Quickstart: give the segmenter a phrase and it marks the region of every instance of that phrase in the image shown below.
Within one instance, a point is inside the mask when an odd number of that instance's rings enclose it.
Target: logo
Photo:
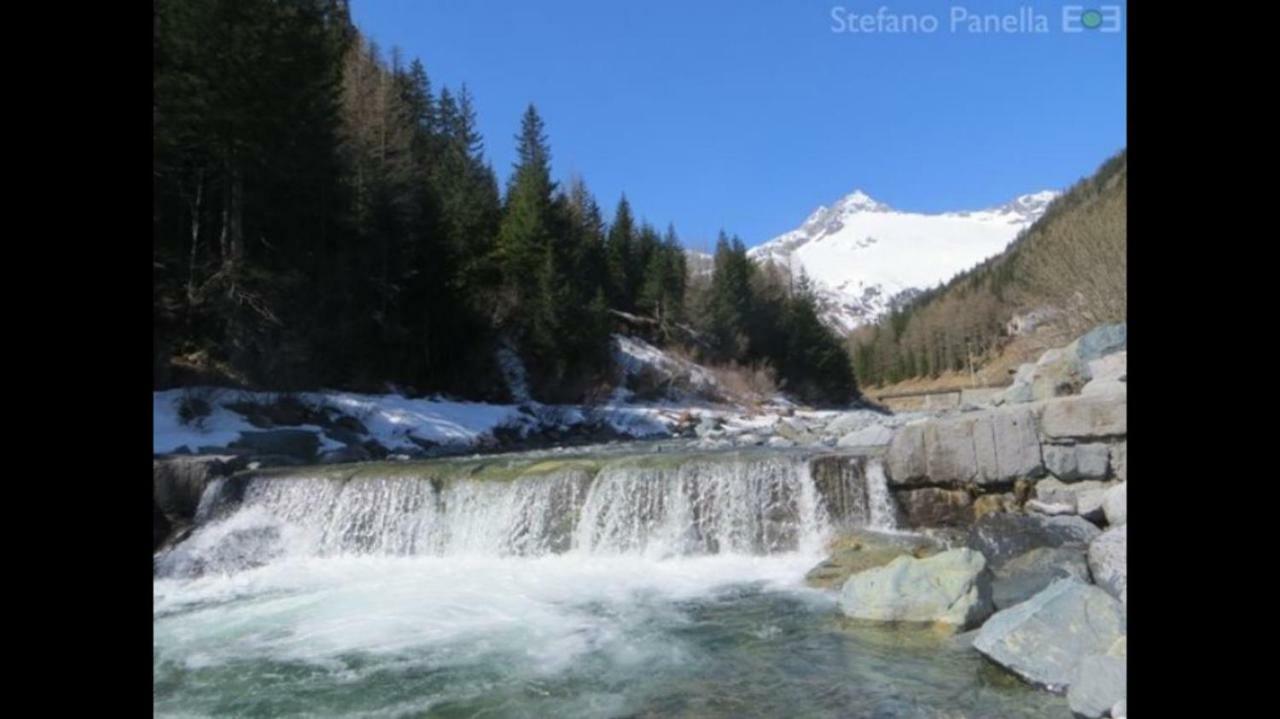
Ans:
[[[1064,33],[1078,33],[1088,31],[1095,31],[1109,33],[1118,32],[1120,28],[1121,7],[1117,5],[1109,5],[1092,8],[1076,5],[1063,6],[1062,24]]]

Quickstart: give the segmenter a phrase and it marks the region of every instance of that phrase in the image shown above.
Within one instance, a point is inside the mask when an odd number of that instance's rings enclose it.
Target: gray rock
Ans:
[[[869,530],[854,530],[837,538],[831,547],[829,556],[806,574],[805,583],[813,587],[839,590],[851,575],[864,571],[883,566],[900,556],[910,556],[920,558],[931,556],[944,549],[938,541],[922,536],[877,533]]]
[[[1008,561],[994,573],[992,588],[993,603],[997,609],[1006,609],[1029,599],[1057,580],[1073,578],[1082,582],[1090,581],[1085,547],[1077,546],[1044,547],[1031,550]]]
[[[360,446],[368,438],[347,428],[334,426],[324,430],[324,434],[333,440],[349,446]]]
[[[965,545],[983,553],[994,570],[1001,568],[1008,560],[1036,548],[1072,546],[1083,548],[1102,532],[1096,526],[1077,516],[1051,516],[1007,514],[991,514],[973,523],[965,539]]]
[[[1091,719],[1100,719],[1108,715],[1112,706],[1125,699],[1127,692],[1127,663],[1126,658],[1102,655],[1088,655],[1081,660],[1067,694],[1070,709],[1076,716]]]
[[[925,460],[924,443],[924,431],[927,423],[916,423],[901,427],[895,434],[891,442],[887,458],[888,480],[893,484],[903,485],[928,478],[928,467]]]
[[[1049,477],[1035,483],[1034,490],[1036,499],[1046,503],[1066,504],[1072,507],[1073,511],[1077,505],[1079,495],[1084,492],[1099,489],[1104,489],[1108,486],[1103,482],[1095,480],[1077,482],[1069,484],[1055,478]]]
[[[1091,381],[1104,381],[1123,382],[1127,381],[1127,351],[1122,350],[1114,353],[1088,362],[1091,377]]]
[[[153,551],[159,548],[171,531],[172,525],[160,509],[153,494]]]
[[[1106,394],[1120,390],[1119,386],[1127,381],[1127,352],[1121,351],[1088,363],[1092,378],[1081,390],[1081,395]]]
[[[1079,493],[1077,499],[1077,514],[1082,517],[1096,524],[1101,524],[1106,521],[1104,506],[1107,494],[1111,487],[1108,483],[1099,488],[1084,490]]]
[[[327,451],[321,454],[320,459],[320,463],[330,464],[360,462],[372,460],[372,454],[361,445],[357,444],[337,449]]]
[[[883,567],[867,570],[851,576],[843,586],[839,602],[845,615],[858,619],[886,622],[926,622],[962,630],[975,626],[993,612],[991,600],[991,574],[981,553],[966,549],[952,549],[921,560],[903,555]]]
[[[1044,403],[1040,421],[1040,428],[1044,435],[1054,440],[1071,439],[1091,439],[1127,435],[1127,395],[1122,392],[1109,394],[1059,398]]]
[[[1068,346],[1068,350],[1086,363],[1125,349],[1127,345],[1127,326],[1124,322],[1107,325],[1100,325],[1092,329]]]
[[[1111,453],[1110,462],[1114,474],[1116,478],[1122,481],[1127,481],[1127,440],[1116,443],[1111,446]]]
[[[1048,502],[1036,499],[1031,499],[1024,505],[1027,511],[1050,516],[1071,515],[1076,515],[1076,508],[1073,504]]]
[[[1030,384],[1032,401],[1076,394],[1089,381],[1089,371],[1085,362],[1069,348],[1050,349],[1044,353],[1035,365]]]
[[[700,438],[715,436],[719,433],[724,424],[723,418],[716,416],[703,415],[700,419],[695,430],[696,435]]]
[[[995,613],[982,627],[972,646],[982,654],[1031,683],[1061,693],[1071,685],[1080,662],[1086,656],[1105,653],[1125,631],[1120,603],[1100,588],[1071,579],[1055,582],[1026,601]]]
[[[924,430],[924,451],[929,480],[938,483],[948,482],[965,483],[976,480],[978,476],[978,458],[973,429],[981,422],[977,417],[967,416],[933,421],[926,424]]]
[[[1112,706],[1110,714],[1113,719],[1126,719],[1127,715],[1127,699],[1122,699]]]
[[[291,456],[306,461],[315,460],[320,443],[319,438],[315,432],[301,429],[276,429],[263,431],[241,431],[239,439],[231,443],[231,447],[247,449],[259,454]]]
[[[952,526],[965,526],[972,522],[974,518],[972,498],[966,490],[950,490],[939,488],[929,487],[895,492],[894,497],[901,512],[901,518],[907,527],[916,528]]]
[[[1104,514],[1109,525],[1114,526],[1124,525],[1127,521],[1127,482],[1122,482],[1107,491],[1103,502]]]
[[[1127,524],[1107,530],[1090,543],[1088,553],[1088,563],[1094,582],[1113,596],[1119,599],[1127,588]]]
[[[1068,484],[1054,478],[1039,480],[1035,485],[1036,500],[1034,505],[1028,502],[1028,508],[1048,514],[1074,513],[1096,523],[1104,520],[1104,501],[1113,484],[1094,480],[1081,481]]]
[[[986,476],[988,480],[1001,482],[1026,477],[1037,477],[1043,474],[1042,453],[1034,413],[1027,407],[1009,407],[995,410],[990,413],[996,456],[996,473]]]
[[[153,460],[153,500],[162,514],[188,520],[193,519],[204,491],[214,479],[225,476],[245,467],[247,463],[243,456],[220,454],[216,455],[182,455],[165,457]]]
[[[840,414],[830,421],[823,430],[824,434],[840,436],[862,429],[875,422],[875,415],[864,411],[855,411]]]
[[[1087,443],[1083,444],[1065,445],[1047,444],[1042,447],[1044,464],[1049,473],[1066,482],[1071,482],[1083,479],[1106,479],[1109,462],[1109,446],[1104,443]]]
[[[791,418],[779,420],[774,427],[774,432],[780,437],[790,441],[795,444],[809,444],[816,440],[817,436],[801,421],[797,419]]]
[[[739,446],[756,446],[761,445],[765,442],[757,434],[747,432],[749,433],[744,433],[734,438],[734,442]]]
[[[902,485],[920,482],[961,484],[971,482],[982,484],[1005,483],[1022,477],[1037,476],[1043,472],[1039,440],[1032,411],[1024,407],[1003,407],[996,409],[931,420],[902,427],[893,437],[889,447],[888,465],[891,484]]]
[[[888,445],[892,441],[894,434],[892,429],[880,424],[874,424],[844,435],[837,441],[837,446],[854,448],[859,447],[880,447]]]
[[[778,436],[774,436],[769,438],[767,442],[766,441],[767,446],[777,448],[788,448],[793,447],[797,444],[793,441],[784,437]]]

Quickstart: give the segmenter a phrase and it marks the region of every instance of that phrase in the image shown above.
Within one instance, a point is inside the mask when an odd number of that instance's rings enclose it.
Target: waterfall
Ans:
[[[636,554],[653,557],[717,554],[761,554],[820,550],[832,531],[842,526],[881,526],[892,520],[891,503],[878,462],[864,468],[864,459],[852,456],[809,457],[775,453],[732,453],[720,455],[650,455],[572,460],[441,461],[404,465],[367,465],[355,469],[305,468],[247,474],[212,484],[201,499],[197,530],[187,540],[156,558],[158,575],[183,575],[244,569],[285,557],[319,557],[339,555],[432,555],[537,556],[575,552],[596,555]]]
[[[884,531],[893,531],[898,529],[897,514],[897,506],[889,491],[882,461],[878,459],[873,459],[867,464],[865,472],[865,484],[867,496],[868,517],[867,526],[872,529]]]

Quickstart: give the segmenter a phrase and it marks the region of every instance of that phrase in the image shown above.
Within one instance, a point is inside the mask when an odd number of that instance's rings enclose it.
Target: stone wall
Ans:
[[[887,477],[909,527],[966,525],[986,511],[1005,511],[1010,507],[1052,514],[1088,514],[1100,511],[1104,493],[1127,476],[1127,394],[1123,382],[1108,391],[991,408],[929,419],[904,426],[895,433],[887,453]]]

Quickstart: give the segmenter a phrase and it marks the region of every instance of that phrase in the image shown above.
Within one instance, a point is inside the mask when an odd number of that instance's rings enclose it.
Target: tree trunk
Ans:
[[[195,194],[191,206],[191,243],[189,261],[187,289],[188,304],[193,305],[196,300],[196,265],[198,257],[200,224],[202,208],[203,184],[203,169],[197,173]]]

